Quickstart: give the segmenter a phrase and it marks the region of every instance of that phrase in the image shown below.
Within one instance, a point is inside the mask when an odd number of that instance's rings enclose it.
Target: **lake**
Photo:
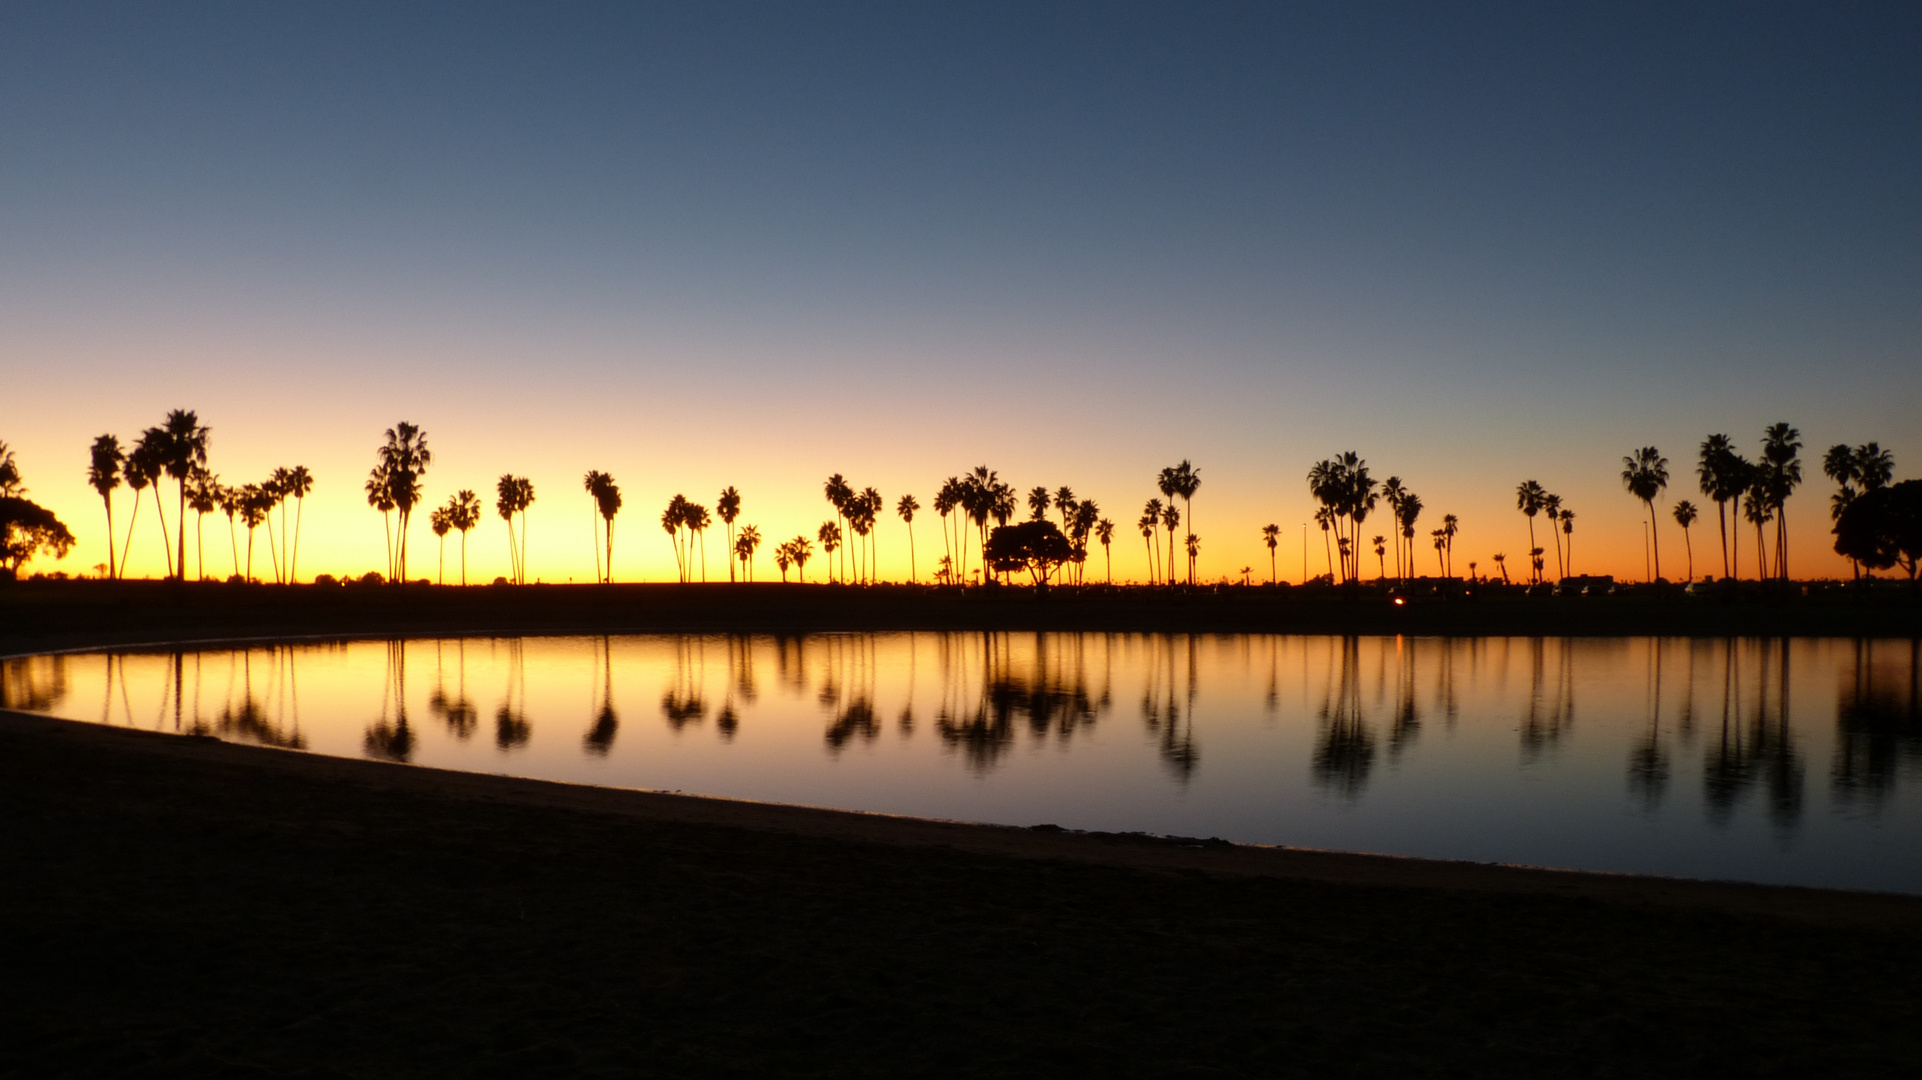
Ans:
[[[0,705],[25,711],[342,756],[366,756],[468,771],[962,820],[1160,834],[1466,860],[1922,893],[1922,713],[1917,710],[1922,641],[1842,639],[1480,638],[988,633],[871,633],[791,637],[647,635],[326,642],[29,657],[0,662]]]

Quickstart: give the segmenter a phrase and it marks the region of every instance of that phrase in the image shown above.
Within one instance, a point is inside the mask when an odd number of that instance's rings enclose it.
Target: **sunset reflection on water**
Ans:
[[[1922,816],[1913,793],[1922,769],[1917,642],[1828,639],[1457,639],[993,633],[902,633],[803,636],[652,636],[411,639],[32,657],[0,663],[0,703],[18,710],[342,756],[361,756],[471,771],[966,820],[1167,834],[1477,860],[1922,892]]]

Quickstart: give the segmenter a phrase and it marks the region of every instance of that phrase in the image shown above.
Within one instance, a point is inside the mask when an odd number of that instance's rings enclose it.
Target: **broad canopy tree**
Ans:
[[[1887,569],[1900,565],[1912,583],[1916,580],[1918,560],[1922,560],[1922,480],[1908,480],[1892,486],[1869,491],[1857,496],[1841,514],[1834,527],[1834,550],[1870,569]]]
[[[1067,539],[1053,522],[1043,519],[996,527],[989,535],[984,555],[991,569],[1002,574],[1027,570],[1037,588],[1045,588],[1053,571],[1073,558],[1073,550]]]

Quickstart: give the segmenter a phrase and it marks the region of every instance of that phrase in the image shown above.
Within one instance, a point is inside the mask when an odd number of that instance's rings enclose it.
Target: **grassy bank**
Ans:
[[[1484,589],[1467,598],[1414,598],[1399,607],[1374,590],[1232,588],[1055,590],[1046,597],[1015,589],[961,591],[909,586],[688,585],[380,586],[281,586],[150,582],[30,581],[0,585],[0,654],[108,643],[237,636],[668,631],[789,633],[864,630],[993,630],[1205,633],[1248,632],[1455,635],[1584,635],[1651,634],[1696,636],[1795,635],[1910,636],[1922,633],[1922,603],[1905,588],[1862,595],[1831,593],[1758,596],[1725,601],[1688,599],[1676,594],[1554,597]]]
[[[1124,1075],[1679,1075],[1738,1069],[1760,1075],[1907,1075],[1922,1047],[1921,900],[972,827],[556,785],[323,758],[0,713],[0,955],[6,956],[0,1074],[30,1076],[1002,1075],[1045,1071]]]

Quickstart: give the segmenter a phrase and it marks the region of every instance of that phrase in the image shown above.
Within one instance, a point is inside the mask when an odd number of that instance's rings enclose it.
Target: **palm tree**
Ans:
[[[1026,500],[1030,510],[1032,520],[1043,520],[1051,504],[1051,492],[1044,486],[1035,486],[1029,493]]]
[[[1681,500],[1672,509],[1673,516],[1684,531],[1688,562],[1688,580],[1693,581],[1692,566],[1692,541],[1690,537],[1690,526],[1697,520],[1698,514],[1697,508],[1689,500]]]
[[[895,505],[897,512],[908,529],[910,544],[910,583],[917,581],[916,561],[912,523],[915,512],[920,509],[920,505],[912,494],[903,494]]]
[[[1328,506],[1322,506],[1315,511],[1314,518],[1324,536],[1325,557],[1327,562],[1330,583],[1334,581],[1334,568],[1332,550],[1330,546],[1330,532],[1333,521],[1333,510]]]
[[[118,578],[115,550],[111,494],[122,482],[121,471],[126,459],[116,436],[104,433],[93,441],[87,481],[103,499],[108,525],[107,536],[109,543],[109,577]],[[7,466],[17,473],[17,468],[12,466],[12,453],[8,450],[4,455]]]
[[[823,551],[828,556],[830,573],[830,584],[835,580],[835,567],[833,559],[834,552],[841,546],[842,534],[840,527],[835,521],[824,522],[817,534],[821,542]]]
[[[1624,458],[1621,478],[1627,491],[1633,496],[1644,502],[1651,525],[1654,520],[1653,501],[1666,487],[1669,477],[1668,462],[1654,446],[1647,446]],[[1651,531],[1654,560],[1654,578],[1659,581],[1662,577],[1659,562],[1659,534]]]
[[[256,484],[246,484],[241,487],[238,501],[242,522],[249,529],[249,542],[244,580],[250,582],[255,580],[251,570],[251,564],[254,546],[255,531],[266,520],[271,504],[271,497]]]
[[[1167,533],[1167,560],[1164,566],[1164,582],[1172,586],[1180,583],[1181,578],[1175,567],[1175,546],[1176,532],[1182,519],[1181,511],[1171,504],[1164,509],[1162,516],[1163,526]]]
[[[1505,555],[1501,553],[1496,553],[1491,557],[1493,562],[1497,565],[1505,585],[1510,584],[1510,580],[1505,568]]]
[[[162,426],[164,453],[161,462],[167,475],[176,480],[178,487],[178,530],[175,566],[177,579],[184,581],[184,522],[187,499],[187,485],[196,467],[205,468],[210,429],[200,424],[194,411],[176,409],[169,412]]]
[[[463,587],[467,585],[466,560],[467,532],[479,524],[482,514],[482,503],[474,491],[463,488],[450,498],[448,506],[452,526],[461,532],[461,583]]]
[[[1111,545],[1114,533],[1114,522],[1104,517],[1097,520],[1094,527],[1094,534],[1104,550],[1107,584],[1112,585],[1112,558]]]
[[[1838,490],[1831,498],[1831,516],[1836,522],[1860,494],[1879,489],[1887,484],[1893,475],[1893,456],[1875,441],[1853,448],[1841,443],[1832,447],[1824,454],[1823,467],[1825,475],[1838,484]],[[1860,578],[1860,564],[1853,556],[1850,560],[1855,577]],[[1860,492],[1854,486],[1860,483]]]
[[[188,506],[196,512],[196,542],[197,576],[203,582],[206,578],[204,564],[204,517],[220,508],[221,489],[218,478],[203,468],[198,468],[195,473],[189,488]]]
[[[1192,498],[1201,484],[1198,468],[1194,467],[1188,460],[1184,459],[1171,470],[1164,470],[1164,476],[1169,476],[1173,484],[1173,494],[1179,495],[1183,500],[1190,531],[1195,527],[1192,517]],[[1188,569],[1188,584],[1194,585],[1198,545],[1190,554]]]
[[[1517,507],[1527,518],[1531,550],[1536,547],[1533,523],[1536,516],[1544,507],[1547,493],[1537,481],[1530,479],[1520,483],[1516,489]]]
[[[129,486],[134,488],[136,494],[135,521],[137,517],[140,491],[149,485],[153,486],[157,517],[162,534],[163,552],[167,578],[173,577],[173,548],[166,529],[160,486],[170,451],[167,444],[168,436],[162,428],[150,427],[142,432],[129,456],[128,475]],[[130,521],[128,544],[130,549],[133,521]]]
[[[792,553],[791,542],[785,542],[775,547],[774,560],[781,575],[783,584],[787,584],[787,573],[792,564]]]
[[[885,508],[885,501],[876,488],[870,486],[863,489],[856,501],[860,504],[861,514],[867,531],[863,534],[867,541],[868,548],[867,565],[870,584],[875,581],[878,567],[878,520]]]
[[[287,481],[287,492],[296,502],[296,520],[292,553],[289,564],[289,581],[296,580],[299,543],[304,521],[304,499],[313,489],[314,479],[310,471],[304,466],[296,466],[289,470]]]
[[[1892,480],[1894,463],[1892,452],[1880,448],[1877,442],[1871,441],[1856,448],[1856,474],[1865,492],[1879,490]]]
[[[529,478],[515,476],[510,473],[502,475],[497,481],[497,494],[496,511],[506,525],[509,539],[512,577],[515,584],[527,584],[526,511],[535,500],[535,490]],[[514,521],[516,514],[520,516],[521,534],[517,543],[514,531]]]
[[[1399,540],[1403,526],[1401,512],[1402,500],[1407,490],[1398,476],[1391,475],[1382,484],[1381,497],[1389,507],[1394,524],[1392,532],[1396,538],[1395,549],[1397,557],[1397,579],[1402,580],[1407,576],[1402,559],[1402,545]]]
[[[723,490],[717,498],[716,510],[726,529],[730,551],[734,550],[733,524],[738,517],[741,509],[741,497],[737,489],[730,485]],[[734,580],[733,562],[729,562],[730,582]]]
[[[794,564],[801,583],[805,583],[805,566],[812,553],[812,543],[805,535],[799,535],[790,542],[790,557]]]
[[[391,580],[394,576],[394,560],[391,521],[391,513],[395,506],[392,494],[389,471],[384,464],[377,464],[371,471],[364,485],[368,504],[383,514],[384,536],[387,542],[387,565],[386,576]]]
[[[1378,558],[1379,580],[1386,581],[1385,558],[1387,547],[1387,537],[1377,535],[1372,538],[1373,549]]]
[[[274,509],[280,510],[281,528],[278,541],[274,540],[271,519],[269,523],[270,543],[270,551],[274,556],[277,583],[283,580],[283,568],[288,566],[287,550],[290,536],[285,524],[285,504],[291,493],[291,469],[279,466],[272,473],[263,488],[274,496]]]
[[[1402,543],[1406,546],[1406,567],[1411,577],[1415,571],[1415,556],[1414,547],[1415,527],[1425,507],[1421,497],[1411,490],[1404,490],[1401,500],[1400,519],[1402,523],[1401,536]]]
[[[1159,527],[1164,507],[1159,498],[1151,498],[1145,503],[1143,514],[1138,524],[1143,530],[1143,536],[1149,539],[1149,584],[1156,584],[1159,578],[1158,550],[1153,541],[1156,531]]]
[[[606,483],[612,480],[608,473],[598,470],[590,470],[583,476],[583,488],[595,505],[590,517],[590,537],[596,563],[596,583],[606,582],[606,575],[601,568],[602,556],[601,517],[599,510],[600,493]]]
[[[442,505],[429,513],[430,528],[439,541],[438,550],[437,584],[444,585],[444,566],[445,538],[452,528],[452,517],[450,508]]]
[[[403,421],[385,431],[385,444],[378,449],[378,461],[386,468],[393,500],[398,513],[396,549],[396,576],[404,582],[407,573],[408,531],[412,510],[420,495],[420,482],[432,461],[432,455],[427,442],[427,433],[414,424]]]
[[[1271,563],[1271,585],[1278,583],[1278,573],[1276,565],[1276,552],[1278,547],[1279,525],[1271,523],[1263,526],[1261,530],[1264,542],[1270,553]]]
[[[1453,579],[1452,566],[1452,544],[1454,537],[1458,534],[1459,524],[1457,516],[1453,514],[1446,514],[1443,519],[1443,532],[1445,537],[1446,551],[1446,561],[1444,576]],[[1564,516],[1569,512],[1563,511]]]
[[[1744,514],[1747,520],[1755,526],[1757,534],[1758,581],[1767,579],[1769,575],[1763,527],[1773,520],[1766,480],[1763,474],[1766,470],[1756,469],[1756,478],[1742,500]]]
[[[13,451],[4,441],[0,439],[0,497],[24,497],[28,490],[21,485],[21,474]]]
[[[1697,469],[1700,492],[1716,503],[1718,510],[1718,525],[1725,580],[1734,573],[1726,511],[1728,502],[1739,497],[1744,484],[1736,482],[1740,459],[1734,452],[1732,442],[1727,434],[1711,434],[1700,444]]]
[[[824,496],[835,509],[837,526],[844,521],[849,503],[853,496],[853,490],[842,474],[834,473],[824,483]],[[845,553],[841,570],[841,579],[846,580]],[[831,568],[831,580],[834,573]]]
[[[1064,533],[1070,531],[1070,520],[1078,504],[1074,493],[1068,485],[1062,485],[1054,493],[1054,502],[1062,518],[1062,529]]]
[[[1543,496],[1542,504],[1547,516],[1552,540],[1556,549],[1558,572],[1558,579],[1567,576],[1561,552],[1558,531],[1555,527],[1558,522],[1561,510],[1561,498],[1558,494],[1548,493]]]
[[[1572,539],[1574,512],[1570,510],[1563,510],[1561,516],[1561,528],[1564,538],[1569,574],[1573,575],[1572,554]],[[1473,568],[1471,563],[1471,573]]]
[[[1785,581],[1789,578],[1787,566],[1786,500],[1803,478],[1799,452],[1803,444],[1798,430],[1786,422],[1778,422],[1765,429],[1762,455],[1768,471],[1768,496],[1776,517],[1776,566],[1778,576]]]
[[[680,582],[686,583],[689,578],[687,563],[683,556],[683,548],[681,540],[681,531],[686,519],[686,510],[689,505],[683,494],[677,493],[670,501],[661,517],[661,524],[664,531],[670,535],[677,562],[677,577]]]
[[[707,508],[703,504],[689,503],[686,512],[686,523],[693,540],[699,545],[701,582],[706,583],[705,568],[705,530],[711,526],[712,519]]]
[[[752,582],[752,558],[763,540],[757,526],[746,525],[735,541],[735,556],[743,565],[744,576],[748,581]]]
[[[944,555],[951,569],[955,555],[954,546],[950,537],[950,514],[960,505],[959,498],[960,482],[958,478],[951,476],[944,481],[938,489],[932,505],[942,520],[942,530],[944,542]]]
[[[1437,554],[1438,564],[1438,572],[1444,577],[1448,576],[1444,559],[1444,554],[1447,543],[1446,529],[1438,528],[1431,531],[1431,537],[1434,548]]]

